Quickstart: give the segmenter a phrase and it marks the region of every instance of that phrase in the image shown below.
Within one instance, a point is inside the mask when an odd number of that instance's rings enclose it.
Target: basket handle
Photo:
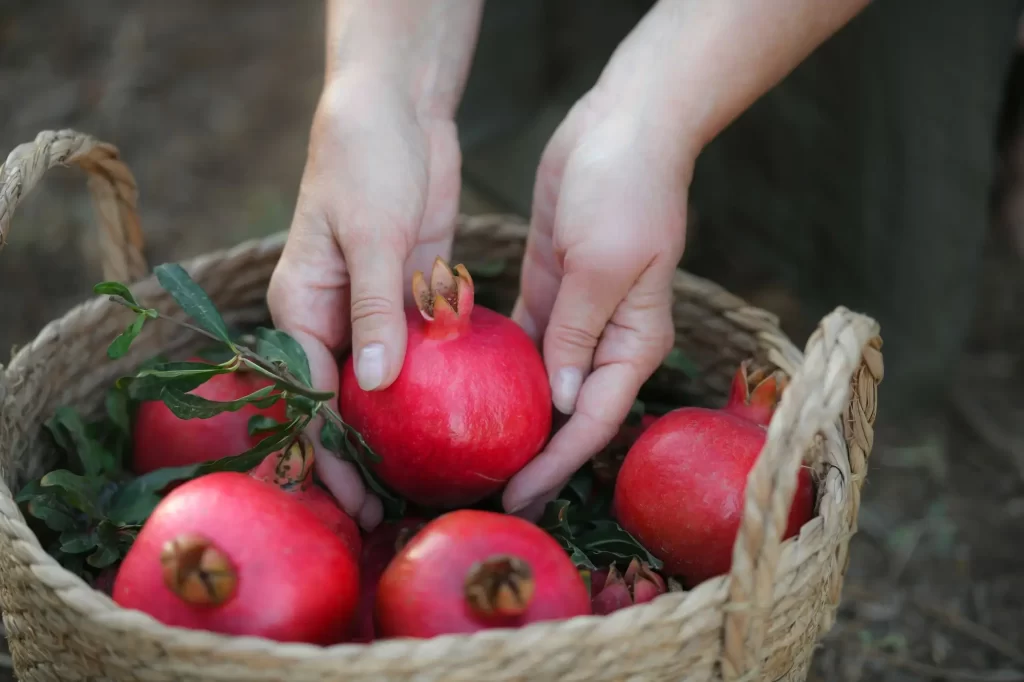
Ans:
[[[100,225],[103,275],[106,279],[132,283],[148,274],[148,266],[143,253],[143,237],[136,208],[137,188],[133,174],[121,160],[116,147],[74,130],[41,131],[32,142],[21,144],[12,151],[0,169],[0,251],[5,244],[15,209],[48,170],[56,166],[76,165],[87,173],[89,189]]]
[[[734,547],[727,606],[723,627],[722,677],[726,680],[738,680],[758,669],[767,621],[772,607],[775,577],[783,534],[795,491],[798,470],[805,452],[814,445],[817,435],[845,413],[844,433],[850,452],[855,485],[860,486],[872,436],[878,383],[882,380],[881,342],[878,324],[872,319],[840,307],[825,317],[807,343],[803,364],[795,371],[770,424],[764,448],[748,477],[742,521]]]

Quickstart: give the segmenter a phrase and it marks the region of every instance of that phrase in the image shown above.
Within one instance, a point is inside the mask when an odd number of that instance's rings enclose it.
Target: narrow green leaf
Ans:
[[[125,392],[115,387],[108,391],[105,400],[105,406],[109,421],[125,435],[131,435],[132,430],[131,421],[131,411],[130,400]]]
[[[256,446],[238,455],[227,457],[204,463],[198,466],[193,476],[195,478],[211,473],[222,471],[249,472],[271,453],[280,450],[288,444],[297,432],[303,430],[308,423],[308,419],[296,419],[289,423],[289,427],[264,439]]]
[[[572,528],[569,522],[569,515],[570,501],[563,499],[557,499],[551,501],[546,505],[541,518],[536,524],[550,534],[557,537],[561,536],[567,538],[572,538]]]
[[[356,431],[350,428],[344,431],[331,421],[325,420],[320,432],[320,438],[323,446],[343,459],[354,463],[360,471],[362,477],[367,486],[380,497],[385,510],[386,519],[399,518],[404,514],[406,506],[405,500],[389,489],[379,478],[365,460],[379,461],[379,456],[374,453]],[[364,449],[361,453],[359,447],[351,441],[353,437],[361,444]]]
[[[116,458],[102,444],[89,435],[87,426],[75,410],[66,406],[61,406],[56,409],[54,416],[44,424],[54,437],[58,445],[76,457],[86,475],[94,477],[114,472],[117,467]]]
[[[167,387],[172,387],[176,390],[185,393],[194,390],[217,374],[228,373],[233,370],[226,367],[197,362],[166,362],[141,370],[134,376],[123,377],[115,384],[132,399],[141,401],[160,400],[162,390]]]
[[[592,571],[597,570],[596,564],[588,557],[586,553],[577,546],[570,540],[556,538],[567,553],[575,566],[580,569],[586,569]]]
[[[283,364],[288,370],[308,388],[312,388],[312,381],[308,359],[301,345],[292,337],[282,330],[259,327],[254,331],[257,338],[257,354],[270,362]]]
[[[692,378],[697,377],[700,372],[698,368],[690,359],[685,356],[681,350],[677,348],[673,348],[662,363],[663,366],[683,373]]]
[[[110,359],[117,359],[123,357],[128,351],[132,343],[142,330],[147,317],[146,313],[138,313],[133,321],[127,326],[125,330],[110,343],[107,350],[107,354]]]
[[[175,263],[165,263],[154,268],[154,272],[161,286],[172,296],[182,309],[187,314],[204,329],[226,343],[231,342],[226,323],[206,293],[189,275],[184,268]]]
[[[115,281],[106,281],[98,283],[94,286],[93,290],[95,294],[100,295],[119,296],[132,305],[137,306],[139,305],[129,288],[122,283]]]
[[[636,556],[646,561],[656,570],[663,568],[663,563],[651,553],[634,537],[613,520],[591,521],[591,528],[576,537],[575,541],[582,550],[590,557],[596,560],[600,558],[615,561],[624,561]]]
[[[230,401],[213,401],[188,393],[182,392],[171,386],[165,386],[159,397],[175,416],[181,419],[207,419],[225,412],[235,412],[251,403],[259,402],[263,399],[267,398],[276,390],[274,386],[267,386],[238,399]],[[275,399],[281,399],[278,393]]]
[[[248,432],[250,436],[263,435],[267,433],[275,432],[288,426],[287,422],[280,422],[268,416],[259,414],[251,417],[247,423]]]
[[[229,347],[217,344],[206,347],[196,352],[196,356],[212,364],[219,364],[226,363],[232,360],[236,355],[235,351]]]

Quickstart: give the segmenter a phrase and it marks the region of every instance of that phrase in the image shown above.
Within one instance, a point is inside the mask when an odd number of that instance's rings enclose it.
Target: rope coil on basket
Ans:
[[[46,327],[32,343],[20,350],[0,377],[0,590],[14,660],[22,680],[78,679],[343,680],[571,680],[803,680],[820,630],[829,626],[839,596],[871,443],[882,366],[877,324],[841,307],[825,318],[808,342],[804,356],[779,330],[775,319],[710,282],[679,271],[675,277],[677,337],[684,346],[702,335],[717,355],[689,385],[699,392],[718,395],[735,369],[735,356],[756,353],[792,376],[768,431],[766,447],[749,476],[741,529],[735,541],[731,574],[705,582],[688,593],[669,593],[652,602],[602,616],[536,624],[515,630],[322,648],[164,627],[144,614],[124,610],[62,567],[41,548],[8,489],[42,465],[41,423],[63,402],[94,408],[96,391],[150,354],[190,342],[147,327],[128,357],[116,363],[105,360],[105,345],[125,323],[102,298],[89,300]],[[13,210],[48,167],[72,162],[86,170],[105,235],[104,266],[106,277],[134,281],[133,293],[157,308],[171,303],[146,270],[135,207],[135,184],[114,148],[72,131],[42,132],[33,143],[16,148],[0,171],[0,235],[7,235]],[[231,320],[259,323],[265,319],[264,290],[284,241],[277,235],[199,257],[184,265]],[[461,218],[456,249],[516,261],[522,254],[526,223],[510,216]],[[819,487],[819,515],[805,526],[798,537],[780,543],[799,465],[805,461],[828,471]],[[67,344],[80,344],[71,355]]]

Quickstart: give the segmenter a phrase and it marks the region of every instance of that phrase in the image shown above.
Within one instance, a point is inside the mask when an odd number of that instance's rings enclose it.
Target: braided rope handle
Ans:
[[[869,443],[873,427],[877,388],[882,372],[878,323],[870,318],[840,307],[823,319],[807,343],[804,361],[793,375],[770,424],[764,449],[748,478],[742,521],[734,547],[728,603],[724,624],[723,679],[734,681],[757,675],[767,622],[772,607],[776,573],[780,557],[781,537],[785,530],[804,453],[814,445],[819,433],[842,416],[859,422],[843,425],[849,451],[851,436],[858,444]],[[853,474],[863,476],[865,465],[864,448],[859,448]],[[850,410],[851,394],[859,406]]]
[[[0,169],[0,251],[5,244],[15,210],[48,170],[57,166],[76,165],[87,173],[89,189],[101,229],[102,265],[105,279],[133,283],[148,274],[148,266],[143,254],[143,238],[136,209],[137,187],[133,174],[121,160],[117,148],[74,130],[42,131],[32,142],[21,144],[12,151]]]

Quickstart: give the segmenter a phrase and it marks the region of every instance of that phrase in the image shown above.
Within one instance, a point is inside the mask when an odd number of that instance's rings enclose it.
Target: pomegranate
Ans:
[[[475,510],[457,510],[443,515],[429,522],[402,548],[386,569],[379,582],[375,608],[378,635],[382,637],[430,637],[448,633],[468,633],[490,628],[515,627],[539,621],[563,619],[591,613],[589,593],[580,574],[558,542],[544,531],[524,519],[494,512]]]
[[[540,452],[549,434],[552,421],[550,388],[541,355],[525,332],[509,318],[474,303],[473,283],[465,266],[457,265],[454,273],[440,257],[434,263],[429,285],[419,271],[412,280],[416,307],[407,308],[408,342],[403,367],[395,382],[386,389],[367,392],[358,387],[351,355],[341,370],[340,410],[348,423],[359,432],[382,459],[373,466],[381,478],[405,498],[423,507],[446,508],[469,506],[500,490],[508,480]]]
[[[269,455],[249,473],[254,478],[273,484],[300,501],[318,517],[333,532],[345,542],[355,558],[360,556],[362,542],[358,525],[337,503],[332,495],[313,481],[315,455],[312,443],[305,435],[299,434],[295,440],[283,450]]]
[[[737,372],[729,402],[723,409],[688,407],[677,409],[658,419],[639,437],[624,459],[614,488],[613,511],[620,524],[665,564],[667,574],[679,576],[689,587],[726,572],[731,568],[732,550],[742,516],[747,477],[766,441],[766,426],[776,405],[780,382],[779,378],[752,375],[759,383],[748,392],[747,362]],[[793,536],[813,515],[814,489],[808,468],[801,468],[784,538]]]
[[[592,573],[591,579],[592,607],[594,614],[605,615],[625,607],[650,601],[667,591],[665,580],[645,562],[642,563],[634,556],[623,575],[614,565],[602,570]]]
[[[160,468],[190,465],[239,454],[257,445],[267,434],[249,436],[248,423],[251,417],[261,415],[286,422],[286,404],[280,400],[268,409],[249,404],[234,412],[224,412],[207,419],[180,419],[161,401],[144,401],[139,405],[133,431],[133,470],[138,476]],[[194,395],[214,401],[234,401],[272,384],[270,380],[254,372],[240,370],[235,372],[215,375],[192,391]],[[191,358],[190,362],[205,362],[200,358]]]
[[[255,635],[279,641],[328,645],[348,638],[357,606],[359,585],[358,566],[348,547],[305,506],[285,492],[242,473],[218,472],[197,478],[179,486],[158,504],[126,555],[115,579],[112,599],[122,607],[142,610],[165,624],[235,635]]]
[[[408,518],[395,522],[384,522],[366,535],[360,565],[361,588],[359,605],[352,642],[367,643],[376,639],[376,630],[374,622],[374,606],[379,581],[386,568],[396,554],[425,524],[426,520],[415,518]]]

